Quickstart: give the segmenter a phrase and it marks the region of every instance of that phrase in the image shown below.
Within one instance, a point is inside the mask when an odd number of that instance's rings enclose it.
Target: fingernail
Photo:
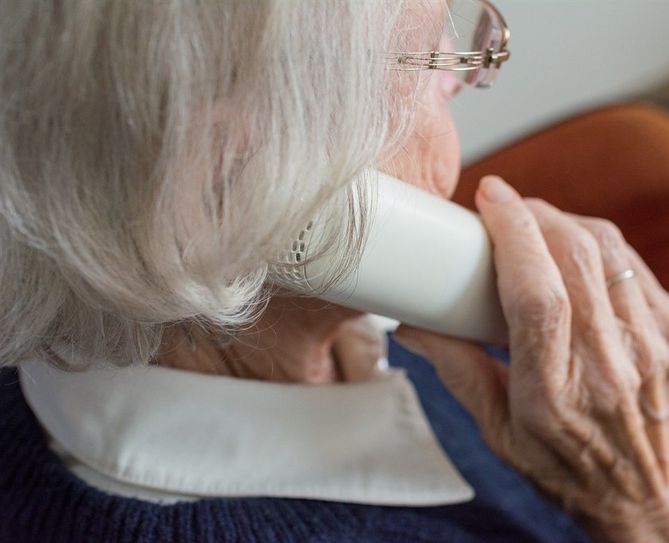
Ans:
[[[487,201],[494,203],[504,203],[512,201],[515,196],[514,190],[504,181],[500,177],[494,176],[487,176],[482,179],[481,183],[483,195]]]

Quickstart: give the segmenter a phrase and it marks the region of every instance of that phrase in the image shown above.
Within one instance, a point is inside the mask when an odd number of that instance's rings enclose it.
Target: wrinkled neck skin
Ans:
[[[385,356],[385,336],[365,316],[358,312],[315,299],[305,298],[276,297],[271,300],[266,310],[258,321],[231,340],[213,332],[208,332],[193,326],[174,327],[166,334],[159,354],[153,363],[183,370],[266,381],[320,384],[348,381],[362,381],[372,378],[377,371],[378,358]]]

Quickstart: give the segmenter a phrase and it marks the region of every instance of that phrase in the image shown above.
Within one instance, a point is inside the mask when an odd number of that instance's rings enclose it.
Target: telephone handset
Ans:
[[[498,296],[490,239],[478,215],[451,202],[377,171],[367,171],[364,177],[366,183],[378,179],[377,187],[368,203],[367,239],[357,267],[330,287],[327,282],[334,258],[339,258],[338,250],[321,251],[321,255],[309,261],[310,255],[317,255],[326,229],[335,227],[331,221],[314,219],[294,239],[282,259],[283,263],[273,267],[272,280],[279,285],[300,293],[311,295],[347,307],[392,318],[413,326],[457,337],[495,344],[506,344],[508,333]]]

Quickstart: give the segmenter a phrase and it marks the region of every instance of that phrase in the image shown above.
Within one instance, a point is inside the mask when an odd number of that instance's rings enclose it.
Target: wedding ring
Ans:
[[[627,269],[607,279],[607,288],[609,289],[618,284],[626,280],[634,278],[637,275],[633,269]]]

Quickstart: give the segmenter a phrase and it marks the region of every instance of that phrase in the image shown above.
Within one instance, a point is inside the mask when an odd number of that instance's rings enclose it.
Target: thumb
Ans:
[[[494,448],[496,444],[501,444],[502,433],[508,426],[509,417],[507,384],[508,380],[508,370],[506,366],[488,354],[477,344],[421,330],[402,324],[393,335],[396,341],[408,349],[426,358],[434,365],[439,377],[452,394],[474,418],[488,443]]]

